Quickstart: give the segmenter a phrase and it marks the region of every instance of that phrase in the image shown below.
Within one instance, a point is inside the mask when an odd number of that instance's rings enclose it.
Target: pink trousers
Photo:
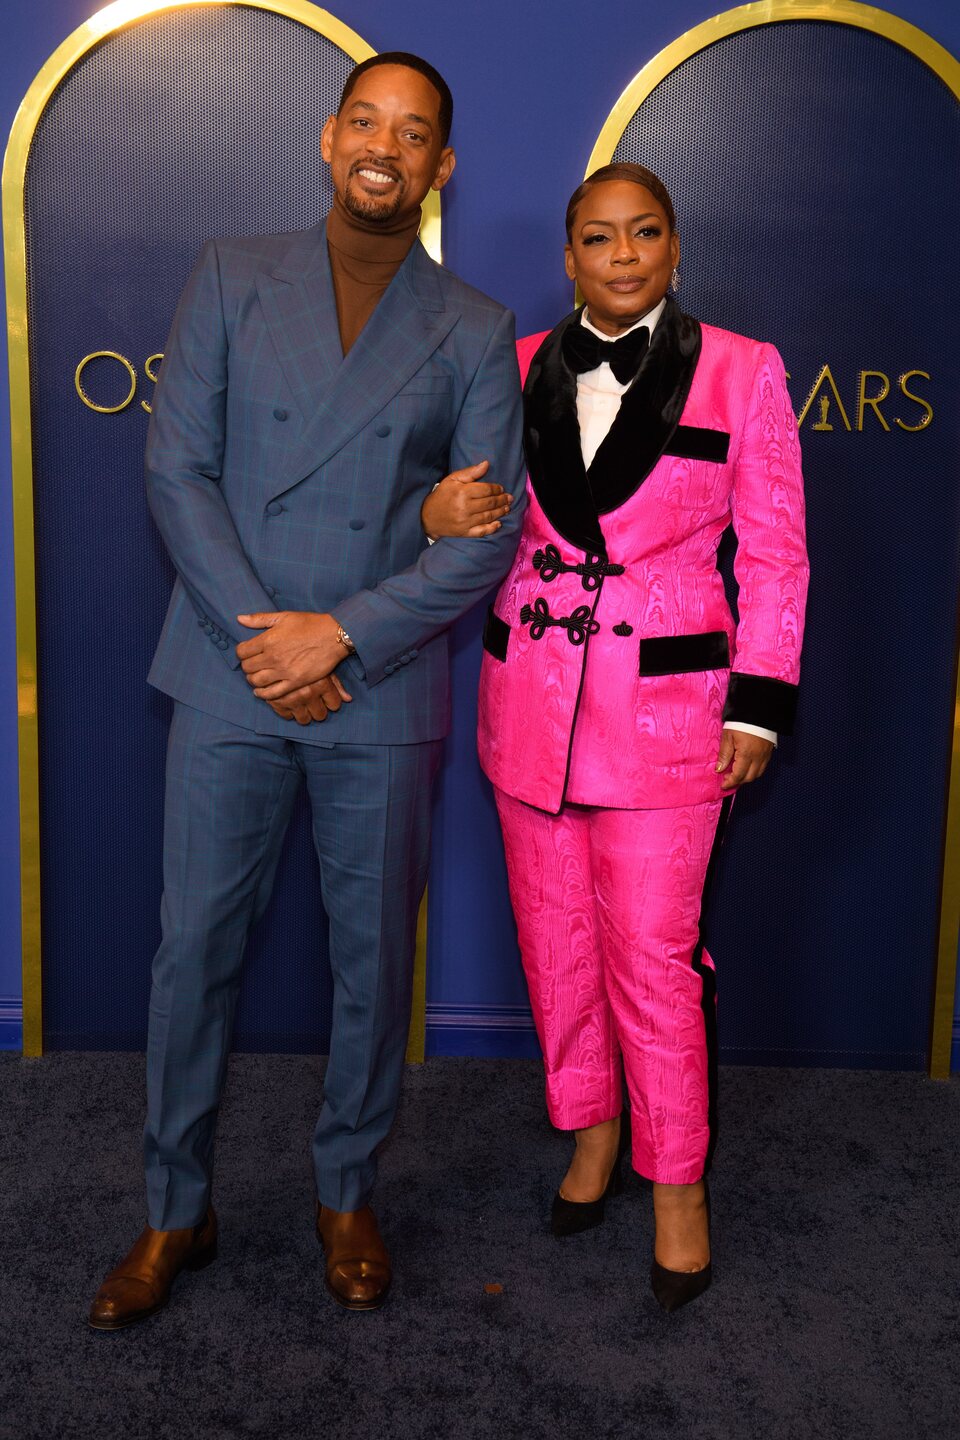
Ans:
[[[579,1129],[610,1120],[621,1112],[621,1054],[631,1105],[633,1164],[637,1172],[658,1183],[691,1184],[702,1177],[710,1139],[710,1083],[706,1036],[715,998],[712,963],[699,941],[699,917],[707,872],[725,800],[671,809],[624,810],[567,806],[557,817],[543,813],[497,789],[496,800],[503,830],[511,896],[536,1028],[545,1060],[547,1104],[551,1122],[560,1129]]]

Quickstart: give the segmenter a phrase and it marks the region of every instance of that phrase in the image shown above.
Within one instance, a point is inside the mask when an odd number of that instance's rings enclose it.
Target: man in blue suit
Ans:
[[[369,1204],[379,1146],[395,1117],[408,1027],[416,917],[426,878],[431,788],[450,714],[446,629],[505,574],[518,541],[524,478],[519,385],[511,314],[431,261],[416,238],[421,200],[453,173],[450,92],[437,72],[414,56],[376,56],[355,69],[321,139],[336,195],[328,222],[304,233],[208,242],[183,293],[166,351],[147,446],[148,500],[178,574],[150,680],[175,700],[167,763],[162,942],[154,963],[148,1045],[145,1150],[149,1224],[97,1293],[89,1322],[107,1330],[137,1322],[164,1306],[179,1270],[200,1268],[216,1256],[216,1220],[210,1201],[214,1130],[247,934],[267,903],[295,794],[307,784],[329,928],[334,1001],[329,1063],[313,1151],[327,1287],[349,1309],[379,1306],[391,1281],[389,1259]],[[467,497],[477,523],[472,537],[427,543],[420,508],[440,481]]]

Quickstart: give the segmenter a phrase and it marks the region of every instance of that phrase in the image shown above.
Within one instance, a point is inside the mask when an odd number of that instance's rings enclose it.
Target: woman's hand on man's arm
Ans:
[[[499,529],[502,517],[507,514],[513,502],[512,496],[497,483],[481,481],[489,468],[489,462],[485,460],[475,465],[453,472],[438,483],[421,507],[421,520],[425,533],[431,541],[446,537],[479,537],[492,534]]]

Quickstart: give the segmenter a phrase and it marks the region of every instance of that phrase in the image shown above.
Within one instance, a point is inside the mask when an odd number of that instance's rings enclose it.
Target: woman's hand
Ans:
[[[728,791],[758,778],[764,773],[775,748],[772,742],[754,734],[733,729],[723,729],[716,769],[718,773],[724,772],[721,781],[721,788]]]
[[[425,532],[431,540],[447,537],[478,537],[491,534],[500,528],[501,518],[507,514],[512,504],[512,496],[498,484],[492,482],[480,483],[489,468],[489,462],[485,460],[476,465],[453,472],[442,480],[425,500],[421,509],[421,520]]]

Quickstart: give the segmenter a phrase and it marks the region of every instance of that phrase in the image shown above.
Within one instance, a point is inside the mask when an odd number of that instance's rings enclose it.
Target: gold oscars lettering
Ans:
[[[99,414],[112,415],[122,413],[133,403],[138,391],[139,381],[136,367],[128,358],[114,350],[102,349],[87,354],[77,365],[74,376],[74,385],[77,394],[85,406]],[[93,385],[92,379],[84,376],[88,366],[96,360],[108,362],[115,368],[119,367],[119,378],[128,388],[118,403],[100,403],[91,392]],[[143,371],[147,381],[154,385],[158,377],[158,366],[164,357],[161,351],[148,356],[143,364]],[[151,413],[151,406],[147,400],[141,398],[140,405],[147,414]]]
[[[933,418],[933,406],[915,389],[916,381],[930,381],[932,375],[920,368],[904,370],[897,378],[895,392],[890,377],[880,369],[862,368],[851,386],[846,387],[847,405],[829,364],[824,363],[817,374],[797,418],[798,425],[818,433],[842,432],[861,433],[866,429],[890,433],[894,427],[905,433],[917,433],[929,428]],[[87,354],[77,366],[74,378],[76,392],[83,404],[98,414],[113,415],[125,411],[136,399],[141,384],[135,364],[116,350],[102,349]],[[118,376],[126,390],[117,403],[102,403],[95,397],[92,379],[84,377],[87,367],[97,359],[119,367]],[[148,355],[143,364],[144,378],[151,386],[156,383],[163,352]],[[151,414],[150,402],[142,397],[139,404],[144,412]]]
[[[892,382],[887,374],[878,369],[864,368],[859,371],[854,384],[847,392],[849,405],[844,404],[839,387],[829,364],[825,363],[818,372],[804,404],[797,417],[799,429],[810,416],[809,430],[821,433],[839,430],[862,433],[865,428],[891,433],[893,423],[902,432],[916,433],[928,428],[933,418],[933,406],[912,387],[917,380],[930,381],[931,375],[923,369],[907,369],[898,376],[895,396],[891,399]],[[905,403],[918,408],[902,414]]]

